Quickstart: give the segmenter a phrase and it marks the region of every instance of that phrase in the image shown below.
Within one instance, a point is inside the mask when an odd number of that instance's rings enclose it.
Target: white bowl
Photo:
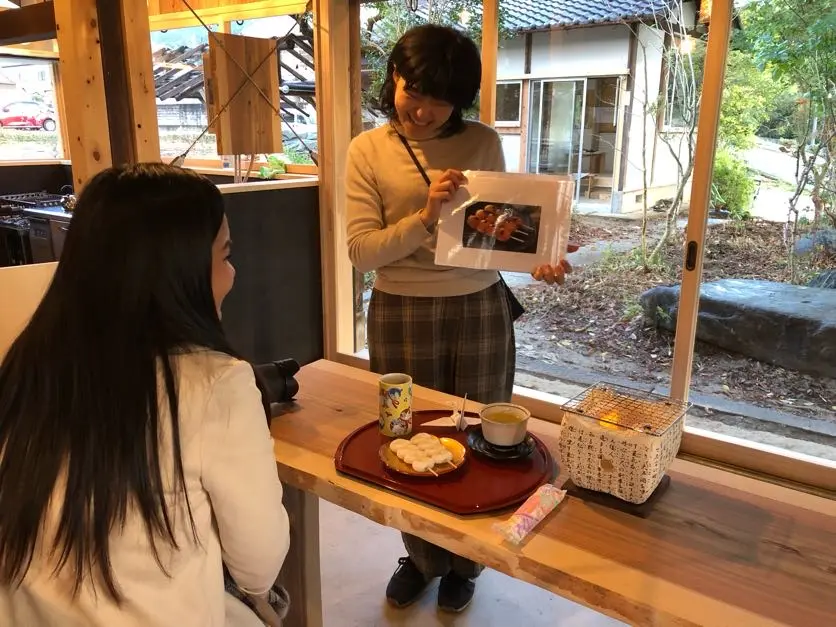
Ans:
[[[517,445],[524,441],[527,433],[527,424],[531,414],[527,409],[521,406],[509,403],[497,403],[484,406],[480,412],[482,431],[485,440],[494,445],[508,447]],[[500,413],[512,413],[519,416],[520,420],[512,423],[491,421],[491,416]]]

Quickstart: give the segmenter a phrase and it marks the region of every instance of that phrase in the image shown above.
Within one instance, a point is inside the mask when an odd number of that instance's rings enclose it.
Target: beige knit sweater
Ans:
[[[498,272],[441,266],[434,264],[436,236],[425,228],[418,215],[426,203],[428,188],[391,124],[387,124],[357,136],[350,145],[346,173],[348,251],[352,264],[360,271],[376,270],[376,288],[384,292],[398,295],[433,297],[462,295],[482,290],[498,280]],[[468,122],[462,133],[449,137],[409,142],[431,180],[436,180],[446,169],[504,171],[505,165],[500,138],[494,129],[478,122]]]

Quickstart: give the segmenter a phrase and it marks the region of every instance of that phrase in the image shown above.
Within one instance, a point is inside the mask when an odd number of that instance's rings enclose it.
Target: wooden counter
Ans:
[[[509,516],[458,517],[336,473],[332,456],[343,437],[358,426],[376,418],[376,374],[321,360],[304,368],[299,377],[301,391],[296,406],[272,422],[279,473],[288,487],[287,502],[294,524],[292,550],[283,577],[294,589],[296,609],[288,625],[315,625],[320,619],[316,495],[384,525],[413,533],[504,573],[535,584],[633,625],[726,625],[738,627],[782,624],[815,627],[833,624],[836,619],[836,502],[680,460],[673,463],[671,486],[649,518],[643,519],[569,497],[519,548],[501,542],[490,525]],[[421,388],[415,388],[416,409],[443,406],[451,397]],[[534,420],[530,428],[555,451],[559,426]]]

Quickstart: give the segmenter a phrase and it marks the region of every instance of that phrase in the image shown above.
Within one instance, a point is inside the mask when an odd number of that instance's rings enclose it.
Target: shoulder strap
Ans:
[[[398,132],[398,136],[401,142],[404,146],[416,167],[419,172],[423,178],[427,186],[431,186],[431,181],[428,175],[415,154],[413,150],[409,144],[407,139],[402,135]]]

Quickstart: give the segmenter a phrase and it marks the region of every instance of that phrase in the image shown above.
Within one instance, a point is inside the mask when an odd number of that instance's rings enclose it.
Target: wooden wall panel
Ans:
[[[275,153],[282,151],[281,119],[275,112],[280,108],[278,58],[274,40],[221,33],[217,33],[209,39],[209,66],[204,66],[211,92],[211,110],[219,112],[228,101],[229,105],[213,126],[216,133],[218,155],[233,155]],[[247,73],[252,78],[255,84],[247,79]],[[244,88],[235,95],[242,83]]]

